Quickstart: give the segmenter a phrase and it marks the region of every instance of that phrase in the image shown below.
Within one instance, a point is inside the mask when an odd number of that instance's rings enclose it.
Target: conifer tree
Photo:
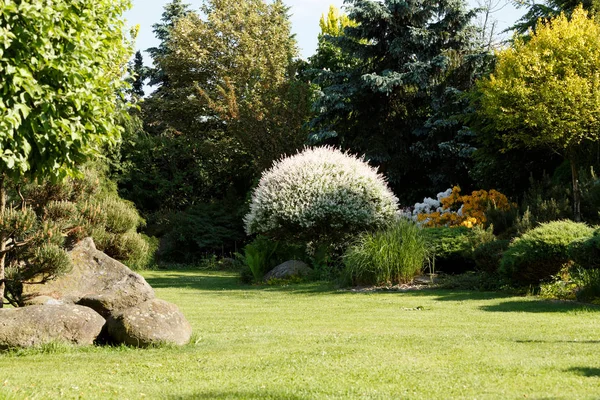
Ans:
[[[191,12],[189,8],[190,6],[181,0],[172,0],[172,2],[165,5],[163,15],[162,13],[161,22],[153,24],[153,31],[156,37],[159,41],[158,47],[153,47],[146,50],[150,55],[153,61],[154,68],[149,71],[149,86],[162,86],[168,84],[168,79],[161,65],[161,59],[168,55],[170,51],[168,45],[171,32],[177,20],[187,15]]]
[[[462,112],[464,104],[459,95],[471,86],[484,58],[470,55],[475,53],[475,28],[470,24],[474,13],[466,10],[464,2],[460,0],[385,0],[381,2],[368,0],[351,0],[347,3],[348,17],[357,25],[345,27],[343,36],[325,36],[324,40],[338,47],[345,62],[326,66],[318,65],[321,70],[313,81],[322,89],[315,107],[319,114],[311,121],[312,132],[309,139],[314,143],[332,143],[365,155],[370,160],[381,167],[400,197],[419,197],[423,192],[411,192],[411,188],[427,191],[441,189],[450,182],[464,184],[465,164],[473,150],[468,143],[469,135],[454,114]]]

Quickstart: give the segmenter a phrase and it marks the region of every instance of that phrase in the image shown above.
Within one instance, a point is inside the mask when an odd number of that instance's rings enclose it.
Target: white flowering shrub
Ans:
[[[410,215],[406,215],[418,224],[421,225],[426,225],[429,223],[429,219],[419,220],[419,214],[429,214],[437,212],[441,215],[452,213],[462,216],[463,210],[463,206],[461,205],[460,209],[456,211],[444,208],[442,205],[442,200],[452,195],[454,189],[450,188],[445,191],[437,194],[435,199],[428,197],[424,198],[423,202],[415,204]]]
[[[284,235],[310,241],[327,239],[332,240],[340,239],[356,232],[379,227],[394,219],[398,213],[397,199],[388,187],[384,177],[362,159],[340,151],[334,148],[326,146],[306,149],[302,152],[277,162],[269,169],[264,172],[257,187],[253,192],[249,211],[244,220],[247,233],[252,234],[258,233]]]
[[[416,203],[412,211],[412,216],[416,222],[418,214],[429,214],[435,212],[440,212],[442,213],[448,210],[443,209],[441,202],[442,199],[448,197],[452,194],[452,188],[448,188],[446,191],[438,193],[435,199],[429,197],[425,197],[422,203]]]

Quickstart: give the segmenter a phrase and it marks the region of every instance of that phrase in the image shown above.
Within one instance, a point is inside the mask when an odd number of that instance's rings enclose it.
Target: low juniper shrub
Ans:
[[[545,223],[515,239],[504,253],[500,265],[499,272],[518,285],[536,285],[543,281],[549,280],[570,263],[569,248],[574,241],[591,238],[595,230],[583,223],[579,223],[567,220]]]

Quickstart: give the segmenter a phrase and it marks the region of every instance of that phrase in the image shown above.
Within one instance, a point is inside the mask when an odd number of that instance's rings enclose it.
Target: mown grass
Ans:
[[[506,297],[497,294],[442,291],[426,291],[407,293],[357,293],[337,291],[322,283],[298,284],[281,287],[257,287],[241,285],[233,272],[154,271],[143,273],[161,298],[178,304],[195,329],[194,343],[181,348],[163,347],[144,350],[125,347],[97,347],[78,349],[59,346],[0,354],[0,397],[20,399],[75,398],[156,398],[179,399],[228,398],[318,399],[327,398],[418,398],[422,399],[475,398],[479,399],[518,398],[599,398],[600,391],[600,308],[572,303],[542,301],[535,298]]]

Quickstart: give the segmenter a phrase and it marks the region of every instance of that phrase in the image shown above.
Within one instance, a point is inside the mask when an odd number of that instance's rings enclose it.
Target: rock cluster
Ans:
[[[86,238],[75,246],[69,253],[73,267],[70,272],[44,284],[25,284],[23,291],[24,307],[13,309],[0,309],[0,349],[36,346],[55,341],[61,341],[79,345],[88,345],[98,340],[144,347],[154,344],[167,343],[182,345],[189,341],[192,331],[190,325],[176,305],[156,298],[153,290],[143,277],[96,249],[92,238]]]

